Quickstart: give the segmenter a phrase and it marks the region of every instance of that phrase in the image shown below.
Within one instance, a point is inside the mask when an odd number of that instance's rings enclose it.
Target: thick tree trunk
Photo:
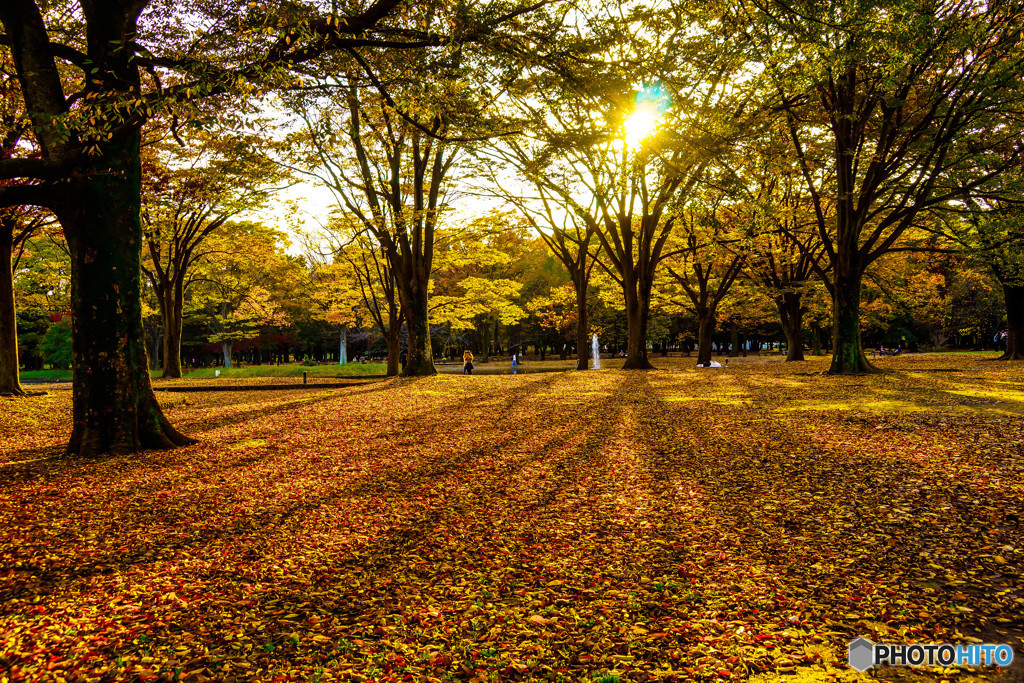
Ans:
[[[628,334],[627,356],[622,369],[654,369],[649,361],[647,351],[647,333],[649,313],[649,299],[642,294],[638,296],[627,292],[626,299],[626,307]]]
[[[425,287],[413,291],[411,287],[403,294],[402,307],[406,319],[408,334],[408,345],[407,360],[401,374],[406,377],[437,375],[437,371],[434,365],[432,353],[430,332],[428,294]]]
[[[577,370],[587,370],[589,366],[590,347],[588,314],[587,309],[587,288],[585,282],[582,286],[578,283],[574,283],[576,290],[577,322],[576,336],[577,342]]]
[[[24,396],[26,393],[20,384],[15,300],[13,282],[13,229],[0,226],[0,395]]]
[[[1007,345],[1004,352],[998,360],[1024,360],[1024,286],[1003,285],[1004,299],[1006,309],[1007,327]]]
[[[731,324],[730,339],[730,348],[727,355],[730,357],[739,357],[739,346],[740,342],[738,325],[734,322]]]
[[[787,350],[786,361],[804,361],[802,334],[802,320],[803,312],[801,294],[796,292],[787,292],[775,298],[787,344]]]
[[[845,272],[841,269],[837,269],[834,286],[833,305],[833,355],[829,374],[854,374],[878,371],[868,361],[863,352],[859,323],[861,272]]]
[[[710,362],[712,353],[712,338],[716,325],[716,313],[714,309],[706,307],[698,307],[696,312],[698,325],[698,352],[697,363],[701,364]]]
[[[134,452],[144,448],[169,448],[194,442],[169,425],[153,393],[146,355],[141,306],[141,254],[139,134],[135,132],[125,140],[109,144],[99,162],[70,182],[62,201],[54,207],[68,240],[72,265],[73,397],[73,430],[67,449],[68,455],[93,456],[105,453]]]

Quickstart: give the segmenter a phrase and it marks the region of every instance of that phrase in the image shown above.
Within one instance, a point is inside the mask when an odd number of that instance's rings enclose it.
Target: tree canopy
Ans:
[[[836,2],[485,2],[249,3],[8,0],[0,8],[0,208],[0,255],[13,266],[0,281],[0,391],[18,394],[17,369],[37,356],[48,322],[14,310],[36,263],[14,264],[20,253],[39,255],[30,226],[55,216],[68,248],[75,418],[69,453],[82,455],[185,444],[190,440],[165,420],[152,392],[148,360],[159,353],[167,377],[180,375],[183,344],[201,358],[216,343],[225,366],[241,353],[282,357],[325,353],[329,338],[344,362],[348,346],[388,357],[388,374],[430,375],[435,357],[471,345],[483,358],[526,347],[577,356],[576,369],[588,369],[590,335],[598,331],[626,355],[626,368],[652,368],[651,349],[696,349],[705,362],[715,346],[749,350],[778,336],[792,362],[828,346],[834,374],[871,371],[863,340],[999,343],[1005,315],[1006,358],[1019,358],[1024,322],[1018,240],[1024,99],[1020,4],[883,0]],[[285,242],[268,210],[287,175],[327,190],[334,203],[319,213],[325,228]],[[961,298],[982,311],[976,325],[958,323]],[[21,354],[17,343],[23,327],[34,334]]]

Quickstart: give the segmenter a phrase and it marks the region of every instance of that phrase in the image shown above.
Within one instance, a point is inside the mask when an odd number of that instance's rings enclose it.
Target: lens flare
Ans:
[[[661,120],[661,115],[656,106],[646,103],[640,103],[629,117],[623,123],[626,143],[631,147],[639,146],[643,141],[655,131]]]

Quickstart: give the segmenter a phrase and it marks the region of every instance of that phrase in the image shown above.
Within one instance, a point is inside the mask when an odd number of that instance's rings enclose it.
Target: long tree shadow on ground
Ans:
[[[676,566],[684,576],[701,576],[700,584],[744,585],[736,567],[754,570],[768,589],[752,601],[749,591],[719,601],[734,619],[753,609],[772,613],[772,618],[819,633],[833,633],[836,648],[858,636],[893,639],[956,640],[956,632],[978,632],[994,618],[1004,619],[1003,636],[1022,634],[1011,622],[1020,587],[1017,571],[1002,564],[998,548],[1015,546],[1022,531],[1019,492],[990,485],[991,464],[973,460],[969,448],[937,457],[903,433],[881,433],[868,425],[852,424],[835,413],[808,417],[766,413],[761,406],[723,406],[711,402],[666,403],[653,391],[637,391],[648,400],[635,437],[648,445],[648,468],[666,490],[686,488],[695,492],[693,501],[702,511],[700,518],[685,519],[668,534],[714,540],[674,548],[664,556],[665,568]]]
[[[538,456],[521,444],[533,437],[534,430],[521,427],[514,430],[505,430],[489,443],[463,451],[454,451],[448,457],[423,463],[416,467],[351,478],[326,497],[296,502],[287,506],[276,506],[241,518],[235,524],[204,529],[186,539],[179,536],[161,539],[159,534],[151,535],[134,550],[122,548],[115,555],[89,561],[79,557],[68,557],[68,564],[56,564],[45,568],[21,562],[18,571],[33,575],[32,587],[43,592],[33,592],[27,583],[13,591],[10,586],[3,597],[40,598],[58,580],[64,584],[94,575],[121,571],[129,567],[157,562],[162,558],[190,548],[202,548],[218,540],[247,537],[251,539],[246,552],[252,558],[259,554],[259,539],[272,530],[279,534],[301,533],[301,524],[292,524],[293,520],[315,509],[342,503],[349,499],[386,494],[393,497],[405,496],[429,482],[472,470],[479,459],[504,451],[523,456],[503,463],[499,477],[510,476]],[[458,514],[461,503],[449,500],[443,509],[433,511],[418,521],[394,530],[392,538],[379,539],[382,544],[374,554],[383,560],[401,558],[400,547],[439,519],[438,515]],[[236,470],[250,467],[278,454],[237,455],[223,463],[212,463],[202,475],[229,478]],[[537,426],[536,430],[557,431],[565,425],[571,428],[552,443],[553,447],[572,439],[588,427],[577,412],[573,411]],[[445,412],[449,428],[458,428],[467,422],[478,423],[481,418],[469,409],[479,404],[479,396],[471,394]],[[553,377],[513,391],[492,411],[499,415],[506,415],[531,392],[553,383],[557,379]],[[46,468],[52,476],[73,474],[81,464],[64,462],[52,464]],[[167,488],[167,482],[160,480],[135,493],[156,499],[156,491]],[[122,523],[108,521],[110,532],[144,521],[127,516]],[[407,420],[395,420],[390,436],[415,426]],[[162,519],[165,527],[174,528],[186,520]],[[588,452],[597,451],[591,434],[584,446]],[[173,460],[161,467],[172,467],[178,463]],[[147,467],[146,463],[136,463],[137,468]]]
[[[31,544],[5,561],[3,618],[19,618],[28,605],[43,604],[92,628],[76,610],[95,596],[110,602],[105,661],[162,653],[165,670],[205,668],[207,676],[226,680],[233,665],[259,678],[299,666],[311,678],[319,668],[341,674],[537,680],[558,673],[574,681],[613,670],[650,678],[671,665],[681,678],[784,670],[822,641],[837,653],[851,633],[873,636],[878,625],[910,629],[902,636],[932,638],[953,609],[937,599],[974,595],[927,564],[960,571],[961,547],[939,554],[943,539],[968,532],[1010,534],[1020,531],[971,468],[958,479],[899,442],[901,434],[874,435],[875,450],[860,448],[867,431],[832,417],[794,422],[752,405],[664,401],[664,374],[614,372],[543,376],[523,381],[412,382],[368,395],[366,403],[321,402],[238,423],[238,449],[203,446],[107,466],[99,473],[68,467],[37,490],[25,489],[26,517],[13,517],[7,527]],[[709,396],[704,379],[686,380],[686,389]],[[997,613],[980,596],[974,605],[980,617]],[[111,497],[91,502],[88,487],[106,488]],[[122,603],[142,606],[144,613],[113,611]],[[126,479],[113,487],[102,478],[121,473]],[[978,563],[989,573],[997,568],[990,556]],[[811,427],[832,430],[821,440]]]

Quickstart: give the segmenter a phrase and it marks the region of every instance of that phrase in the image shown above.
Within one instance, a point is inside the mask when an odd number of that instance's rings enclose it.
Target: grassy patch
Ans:
[[[24,371],[20,372],[20,379],[31,381],[59,381],[72,379],[72,370],[50,369],[52,370],[44,370]]]
[[[23,371],[19,373],[20,379],[27,381],[47,381],[51,382],[62,381],[70,381],[73,377],[73,370],[49,369],[43,370]],[[149,371],[152,377],[158,377],[162,374],[162,370],[157,369]]]
[[[352,363],[344,365],[330,365],[304,366],[295,364],[278,366],[274,365],[252,365],[229,369],[217,368],[207,368],[196,370],[184,375],[188,379],[207,379],[269,377],[301,377],[304,371],[308,377],[328,377],[366,375],[383,375],[386,371],[386,365],[373,363]]]

